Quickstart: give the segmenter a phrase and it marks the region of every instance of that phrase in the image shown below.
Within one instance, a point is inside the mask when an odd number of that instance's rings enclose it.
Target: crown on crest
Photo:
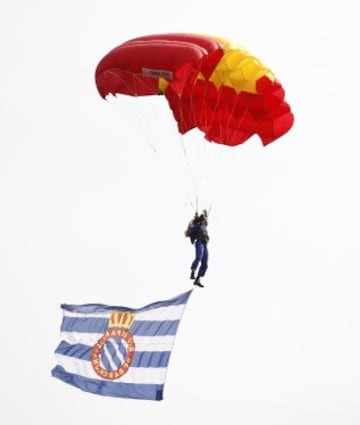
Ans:
[[[135,319],[135,314],[130,312],[122,311],[116,311],[111,314],[109,321],[108,327],[111,328],[130,328],[130,327]]]

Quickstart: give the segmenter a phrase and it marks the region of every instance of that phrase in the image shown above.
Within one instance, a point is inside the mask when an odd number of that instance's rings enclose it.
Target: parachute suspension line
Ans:
[[[206,211],[209,213],[212,208],[215,201],[216,196],[216,192],[218,181],[218,169],[222,156],[220,151],[223,146],[220,146],[210,141],[206,147],[206,159],[207,171],[206,169],[207,176],[206,178],[208,182],[207,188],[208,190],[205,207]]]
[[[208,160],[209,168],[208,173],[211,178],[211,186],[212,192],[209,203],[207,209],[210,210],[215,202],[217,187],[219,183],[220,174],[220,170],[223,164],[222,165],[223,156],[227,147],[223,145],[216,143],[211,140],[211,133],[209,141],[210,145],[208,152],[210,157]],[[216,118],[216,112],[220,104],[221,107],[221,93],[219,92],[210,114],[204,109],[203,114],[206,118],[206,128],[211,128],[215,118]],[[222,134],[218,134],[218,138],[223,139],[226,135]],[[205,92],[205,96],[207,95],[208,87],[207,87]],[[221,126],[220,128],[222,132],[223,131]]]
[[[193,153],[195,154],[190,156],[194,161],[193,167],[190,163],[185,146],[183,137],[180,137],[181,141],[182,148],[184,153],[186,163],[191,175],[192,185],[194,189],[195,195],[195,202],[192,201],[191,195],[189,195],[189,202],[191,206],[197,213],[199,212],[200,190],[200,184],[201,178],[199,178],[199,172],[201,173],[201,167],[199,163],[199,150],[197,144],[198,140],[194,140],[189,149],[193,151],[196,147],[198,151]],[[193,102],[193,96],[194,86],[192,86],[192,92],[190,96],[191,109],[192,119],[193,123],[197,124],[196,115]],[[188,136],[190,138],[195,135],[193,133]],[[180,112],[182,115],[182,111],[180,108]]]
[[[207,167],[206,173],[207,177],[207,188],[208,192],[206,208],[208,212],[213,209],[215,202],[216,204],[217,195],[222,193],[221,189],[224,181],[224,177],[226,173],[226,164],[228,164],[227,160],[232,156],[230,151],[235,148],[230,146],[213,142],[209,142],[205,144],[206,154],[207,154],[205,158]]]
[[[191,177],[193,188],[194,186],[195,192],[195,206],[189,191],[188,194],[188,201],[191,207],[197,211],[198,211],[199,195],[199,190],[197,182],[187,154],[186,149],[184,143],[184,139],[182,135],[178,133],[178,137],[180,141],[186,165],[187,168]]]
[[[133,95],[134,101],[131,105],[132,105],[132,113],[136,116],[139,123],[139,127],[145,129],[146,135],[145,140],[148,145],[155,154],[157,151],[156,147],[152,141],[154,136],[152,136],[153,132],[150,125],[150,120],[146,119],[146,115],[147,109],[143,97],[137,95]],[[132,86],[137,87],[141,85],[145,85],[141,74],[133,74],[129,73],[132,79]],[[129,85],[128,85],[123,81],[123,82],[129,90]],[[134,106],[136,102],[136,107]],[[153,110],[153,104],[152,107]]]
[[[236,132],[235,130],[238,130],[241,126],[244,120],[246,115],[248,112],[250,108],[250,105],[247,105],[242,114],[241,118],[238,121],[237,119],[237,123],[236,128],[234,125],[233,131],[234,129],[231,140],[232,143],[234,140],[234,138],[236,134]],[[232,121],[231,120],[234,122],[233,118],[235,106],[232,109],[228,119],[228,123]]]
[[[191,188],[188,192],[188,197],[189,205],[197,212],[204,209],[208,212],[212,210],[215,200],[218,187],[222,176],[224,156],[230,147],[213,142],[205,137],[201,129],[193,129],[186,137],[193,140],[189,140],[190,144],[185,143],[185,136],[179,132],[175,121],[173,121],[175,132],[179,138],[189,176],[191,180],[190,184]],[[195,108],[195,101],[191,95],[190,100],[193,121],[197,127],[198,123],[196,118],[200,115],[202,123],[205,127],[204,131],[210,127],[216,116],[215,112],[221,102],[221,95],[218,94],[213,110],[211,111],[206,108],[206,102],[201,102],[202,110],[196,113]],[[206,97],[208,88],[206,87],[204,96]],[[195,133],[200,130],[199,137]]]
[[[193,201],[194,196],[188,195],[190,205],[198,213],[201,202],[202,208],[207,210],[211,208],[212,203],[206,202],[204,207],[204,188],[201,188],[205,181],[208,190],[210,179],[207,168],[209,168],[209,153],[211,153],[213,147],[211,142],[207,140],[200,140],[206,137],[201,133],[201,139],[198,137],[194,140],[186,148],[184,142],[184,136],[177,131],[176,132],[180,139],[182,149],[191,180],[191,185],[195,193],[195,200]],[[195,107],[192,96],[190,98],[192,117],[196,127],[198,123],[196,117]],[[203,102],[203,110],[198,112],[205,120],[205,128],[208,122],[208,117],[206,113],[206,106]],[[193,132],[186,137],[192,138],[196,135]],[[195,128],[193,131],[197,131]]]
[[[145,112],[144,107],[143,100],[138,102],[140,105],[139,109],[137,109],[137,114],[136,114],[139,121],[141,127],[144,128],[146,133],[145,140],[148,145],[153,152],[156,153],[157,151],[156,147],[152,141],[152,131],[149,122],[150,121],[145,118]],[[138,96],[136,96],[137,100]]]
[[[202,136],[207,140],[202,147],[204,151],[202,160],[204,160],[203,169],[206,167],[205,180],[206,178],[207,184],[206,190],[208,190],[205,209],[208,211],[213,207],[216,195],[216,187],[218,183],[218,175],[219,159],[223,158],[222,151],[225,147],[211,141],[211,132],[210,137]],[[200,115],[205,124],[204,131],[212,127],[212,124],[216,116],[216,111],[221,102],[221,95],[219,93],[211,111],[206,106],[206,102],[202,102],[202,110],[200,111]],[[204,98],[206,99],[210,85],[206,85],[204,92]],[[192,109],[194,111],[196,110],[191,97]],[[195,119],[196,126],[198,124]]]
[[[221,96],[220,91],[217,96],[216,102],[214,104],[211,114],[206,113],[205,104],[203,109],[202,114],[205,118],[206,125],[205,126],[206,129],[210,127],[211,128],[213,122],[216,116],[216,112],[219,105],[221,106]],[[208,90],[208,86],[207,85],[204,91],[204,97],[206,98]],[[222,137],[224,135],[221,135],[221,139]]]
[[[194,150],[194,159],[195,157],[194,172],[195,177],[197,180],[197,189],[198,193],[197,198],[197,210],[202,209],[200,210],[207,209],[207,205],[209,200],[209,192],[212,186],[211,161],[213,150],[214,147],[212,143],[204,139],[204,135],[202,134],[193,142]]]

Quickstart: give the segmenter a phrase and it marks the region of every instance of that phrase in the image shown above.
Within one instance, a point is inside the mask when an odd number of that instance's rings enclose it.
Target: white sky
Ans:
[[[219,4],[199,1],[165,2],[158,1],[3,0],[0,7],[1,96],[0,103],[0,281],[2,289],[0,386],[1,414],[7,424],[108,424],[119,421],[136,424],[233,423],[252,425],[355,425],[360,423],[359,262],[360,247],[359,154],[359,33],[357,3],[349,0],[308,2],[275,1],[239,2],[222,0]],[[82,392],[51,377],[61,320],[60,303],[108,303],[137,307],[177,295],[192,287],[188,272],[194,251],[182,234],[193,211],[188,199],[193,195],[189,172],[198,168],[187,164],[168,106],[158,98],[145,101],[143,113],[137,114],[139,103],[117,99],[105,103],[97,93],[93,75],[98,61],[112,48],[135,36],[165,32],[192,32],[212,34],[232,39],[251,50],[273,70],[285,89],[297,121],[290,133],[264,149],[256,138],[239,147],[215,152],[209,187],[215,189],[210,220],[210,264],[203,289],[194,290],[181,322],[169,368],[163,402],[154,402],[107,398]],[[184,146],[204,146],[201,134],[181,138]],[[190,149],[188,160],[195,159]]]

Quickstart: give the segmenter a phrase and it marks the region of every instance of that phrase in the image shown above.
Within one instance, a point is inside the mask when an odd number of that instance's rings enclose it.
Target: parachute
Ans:
[[[104,99],[110,94],[136,96],[164,95],[167,100],[175,118],[179,132],[183,134],[197,127],[204,135],[204,140],[230,146],[242,144],[256,133],[264,146],[278,139],[291,129],[294,119],[290,106],[285,100],[285,91],[273,72],[269,69],[257,58],[231,41],[216,37],[203,35],[179,33],[169,33],[143,36],[125,42],[112,50],[101,59],[96,68],[95,77],[97,89]]]

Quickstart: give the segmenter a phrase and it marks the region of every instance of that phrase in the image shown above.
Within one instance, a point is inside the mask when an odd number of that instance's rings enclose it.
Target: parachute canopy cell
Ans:
[[[177,123],[179,132],[184,134],[195,127],[204,133],[205,140],[231,146],[239,145],[255,134],[259,136],[264,146],[274,141],[289,131],[293,124],[294,118],[289,105],[285,100],[285,91],[271,70],[252,54],[228,40],[210,36],[180,33],[170,33],[143,36],[125,42],[105,55],[96,68],[95,78],[98,91],[103,98],[110,94],[114,95],[145,96],[163,94],[167,100]]]

